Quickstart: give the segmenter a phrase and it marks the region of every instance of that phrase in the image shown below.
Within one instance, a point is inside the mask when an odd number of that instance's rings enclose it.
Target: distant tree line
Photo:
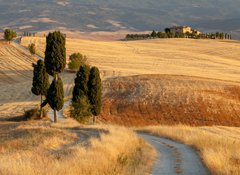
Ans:
[[[23,36],[31,36],[35,37],[35,34],[37,33],[27,32],[23,32]]]
[[[151,33],[147,34],[127,34],[125,38],[125,40],[143,40],[147,39],[164,38],[185,38],[202,39],[232,39],[232,38],[231,34],[221,32],[211,33],[204,33],[198,34],[194,32],[192,33],[189,32],[185,33],[177,32],[170,32],[172,31],[168,28],[166,28],[164,32],[158,31],[153,30]]]

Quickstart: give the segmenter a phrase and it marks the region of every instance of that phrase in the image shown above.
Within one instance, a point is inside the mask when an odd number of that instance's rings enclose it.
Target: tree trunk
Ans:
[[[44,96],[40,95],[41,97],[40,110],[40,118],[43,118],[43,115],[42,106],[41,106],[43,101],[43,97]]]
[[[93,119],[93,125],[97,124],[96,123],[96,116],[94,114]]]
[[[57,111],[58,110],[54,109],[54,123],[57,123],[58,121]],[[55,86],[57,83],[58,79],[58,75],[56,74],[54,74],[54,80]]]
[[[58,110],[54,109],[54,123],[57,123],[58,121],[57,111]]]

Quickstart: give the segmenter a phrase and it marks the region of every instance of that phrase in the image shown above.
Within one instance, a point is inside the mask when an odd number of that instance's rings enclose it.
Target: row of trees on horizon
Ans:
[[[199,34],[195,33],[188,33],[190,32],[184,33],[177,32],[175,33],[171,32],[169,28],[166,28],[164,32],[158,31],[153,30],[151,33],[147,34],[127,34],[125,38],[125,40],[143,40],[148,39],[165,38],[185,38],[202,39],[227,39],[231,40],[232,38],[231,34],[221,32],[211,33],[203,33]]]

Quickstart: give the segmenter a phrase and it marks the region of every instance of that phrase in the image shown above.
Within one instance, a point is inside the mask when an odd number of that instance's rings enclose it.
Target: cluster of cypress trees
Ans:
[[[47,102],[54,111],[54,121],[56,124],[57,120],[57,111],[61,110],[63,108],[64,102],[64,93],[63,84],[61,79],[59,75],[64,69],[66,65],[66,52],[65,43],[66,43],[64,35],[58,31],[56,31],[52,33],[49,33],[46,39],[46,46],[44,63],[45,63],[47,73],[52,76],[53,76],[53,80],[49,88],[47,93],[45,102],[44,102],[43,106],[47,104]]]
[[[33,64],[34,69],[33,74],[32,92],[36,95],[41,95],[41,108],[40,106],[41,115],[42,117],[42,109],[47,103],[54,111],[54,122],[57,122],[57,112],[63,108],[64,104],[64,94],[63,83],[59,75],[64,69],[66,65],[66,59],[65,36],[58,31],[52,32],[54,33],[49,33],[46,39],[46,44],[45,57],[44,61],[40,60],[35,64],[37,65]],[[77,119],[84,120],[84,117],[92,115],[94,116],[94,124],[95,122],[95,116],[99,115],[101,111],[101,101],[102,93],[100,73],[98,67],[91,67],[87,65],[82,65],[77,73],[75,81],[75,85],[73,91],[72,105],[74,110],[72,112],[73,116]],[[49,84],[49,78],[48,74],[54,77],[50,86]],[[47,96],[43,103],[43,96]]]
[[[101,109],[102,87],[99,69],[96,67],[89,68],[91,67],[87,65],[82,65],[76,75],[75,81],[75,85],[73,90],[72,107],[73,105],[72,116],[74,117],[78,120],[82,122],[84,122],[87,118],[88,117],[92,115],[94,124],[96,120],[96,116],[100,115]]]
[[[41,60],[38,61],[37,65],[34,65],[34,72],[32,88],[32,92],[36,95],[41,95],[41,105],[40,109],[42,114],[42,107],[43,107],[47,104],[51,105],[50,106],[54,111],[54,122],[57,122],[57,111],[61,110],[64,104],[64,94],[63,83],[59,75],[64,69],[66,65],[66,56],[65,39],[64,35],[59,32],[60,31],[56,31],[52,33],[49,33],[46,39],[46,44],[45,57],[44,62]],[[48,74],[52,76],[53,76],[53,80],[50,86],[49,85],[49,79]],[[45,94],[46,98],[44,102],[42,102],[42,96]]]

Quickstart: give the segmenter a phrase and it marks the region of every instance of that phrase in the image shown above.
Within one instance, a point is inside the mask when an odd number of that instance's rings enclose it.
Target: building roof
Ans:
[[[173,27],[170,27],[170,29],[181,29],[181,28],[186,28],[190,26],[173,26]],[[190,27],[190,28],[192,28]]]

